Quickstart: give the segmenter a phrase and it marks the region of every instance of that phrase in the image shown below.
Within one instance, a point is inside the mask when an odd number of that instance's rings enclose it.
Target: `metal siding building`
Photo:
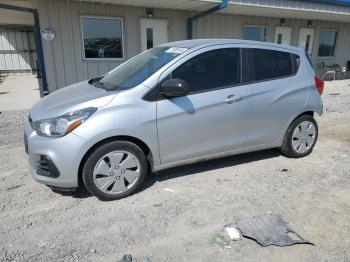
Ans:
[[[167,21],[167,41],[187,39],[187,26],[189,17],[220,4],[219,0],[97,0],[91,1],[55,0],[19,1],[9,1],[5,2],[19,5],[23,2],[30,2],[38,9],[41,29],[49,27],[53,29],[56,37],[52,42],[42,39],[48,87],[50,92],[67,85],[103,74],[142,51],[140,21],[147,16],[151,9],[152,19]],[[243,38],[245,26],[261,27],[265,28],[265,41],[275,42],[279,36],[278,31],[287,28],[290,35],[289,45],[300,46],[301,30],[311,28],[312,33],[310,50],[313,64],[319,73],[323,62],[327,64],[338,64],[344,68],[350,58],[350,6],[342,1],[334,1],[331,5],[326,1],[276,0],[230,0],[226,8],[193,21],[193,38]],[[122,43],[124,52],[122,59],[84,59],[84,43],[81,17],[85,16],[103,18],[118,18],[122,23]],[[334,55],[327,57],[318,57],[321,30],[327,30],[336,32],[336,39]],[[23,17],[21,21],[28,24],[28,17]],[[0,16],[0,23],[4,23],[4,18]]]
[[[0,9],[0,73],[11,74],[31,73],[37,69],[36,62],[37,58],[33,30],[33,17],[29,14],[21,12],[10,12],[5,9]],[[36,7],[36,3],[29,1],[24,2],[22,1],[0,1],[0,3],[4,3],[19,4],[26,7]]]
[[[36,64],[36,60],[37,60],[35,48],[34,33],[32,28],[21,27],[17,27],[2,29],[0,26],[0,71],[10,73],[14,72],[19,73],[30,73],[37,69]]]
[[[50,1],[44,1],[39,2],[39,12],[41,15],[41,24],[44,26],[50,25],[56,30],[56,39],[51,42],[43,42],[46,65],[47,77],[50,91],[54,90],[72,83],[101,75],[107,72],[128,59],[134,56],[140,52],[140,18],[146,17],[146,12],[145,8],[132,7],[128,6],[120,6],[109,4],[96,4],[92,3],[56,0]],[[125,58],[118,61],[99,60],[89,61],[83,59],[82,37],[80,16],[90,15],[102,17],[119,17],[123,19],[124,25],[124,34]],[[187,13],[171,10],[160,10],[156,9],[154,18],[168,20],[168,41],[173,41],[186,38],[186,19],[188,15]],[[52,65],[47,66],[48,62]]]

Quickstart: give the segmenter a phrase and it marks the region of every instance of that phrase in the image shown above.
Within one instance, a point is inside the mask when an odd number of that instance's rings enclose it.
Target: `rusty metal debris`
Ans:
[[[236,224],[237,228],[241,231],[242,235],[247,238],[253,239],[263,247],[271,245],[280,246],[288,246],[296,244],[309,244],[313,245],[312,243],[306,240],[299,235],[278,215],[264,215],[247,218],[243,218],[238,220]]]

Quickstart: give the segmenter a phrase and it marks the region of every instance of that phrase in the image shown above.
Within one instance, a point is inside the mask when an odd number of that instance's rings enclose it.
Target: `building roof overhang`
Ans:
[[[315,20],[321,20],[341,22],[350,22],[350,1],[346,0],[285,0],[281,1],[269,0],[229,0],[228,7],[218,12],[221,13],[235,15],[248,15],[270,17]],[[99,3],[124,5],[140,7],[170,9],[192,11],[203,11],[219,4],[222,0],[75,0],[95,3]]]
[[[229,0],[228,7],[218,12],[221,13],[235,15],[246,15],[270,17],[315,20],[319,20],[350,23],[350,0],[282,0],[278,1],[274,0]],[[73,1],[96,3],[112,4],[151,8],[156,8],[182,10],[197,12],[203,11],[213,7],[221,3],[221,0],[75,0]],[[25,7],[36,8],[37,0],[0,0],[0,3],[10,4]]]

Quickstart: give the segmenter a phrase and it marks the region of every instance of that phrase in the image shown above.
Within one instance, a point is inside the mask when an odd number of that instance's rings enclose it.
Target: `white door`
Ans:
[[[312,54],[312,50],[314,38],[314,29],[312,28],[301,28],[299,32],[299,37],[298,46],[306,51],[311,55]]]
[[[167,20],[161,19],[141,19],[140,22],[140,32],[141,46],[141,50],[142,52],[146,50],[154,47],[168,42],[168,25]]]
[[[275,33],[274,42],[280,44],[290,45],[291,43],[291,33],[292,31],[290,27],[276,27],[275,29]]]

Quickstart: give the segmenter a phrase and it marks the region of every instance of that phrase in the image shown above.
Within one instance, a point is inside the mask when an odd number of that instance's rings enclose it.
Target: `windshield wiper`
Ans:
[[[94,78],[93,78],[88,81],[89,84],[94,86],[98,88],[104,88],[104,83],[100,82],[99,81],[104,77],[102,76]]]
[[[98,81],[91,84],[97,88],[100,88],[105,89],[105,86],[103,82],[100,82]]]

